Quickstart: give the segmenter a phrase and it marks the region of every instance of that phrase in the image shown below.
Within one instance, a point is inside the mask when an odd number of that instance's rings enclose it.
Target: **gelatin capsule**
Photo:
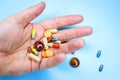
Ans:
[[[51,41],[54,42],[59,40],[59,38],[52,38]]]
[[[74,57],[70,60],[70,64],[71,66],[76,68],[77,67],[80,65],[80,62],[78,58]]]
[[[49,31],[45,31],[44,34],[45,37],[48,38],[52,37],[52,33]]]
[[[102,71],[104,67],[104,65],[102,64],[100,65],[98,70],[100,71],[98,72],[102,72]]]
[[[37,51],[40,51],[44,49],[44,44],[43,46],[42,42],[38,41],[34,44],[34,48],[35,47]]]
[[[32,31],[32,39],[34,39],[36,35],[36,30],[34,28]]]
[[[40,54],[39,53],[35,48],[32,48],[32,52],[36,55]]]
[[[48,46],[54,48],[60,48],[60,44],[56,42],[52,42],[54,43],[48,43]]]
[[[41,57],[39,57],[31,53],[29,54],[29,58],[30,58],[35,61],[38,62],[42,61],[41,60]]]
[[[49,47],[48,48],[48,43],[47,38],[43,38],[43,44],[46,51]]]
[[[49,31],[54,34],[55,33],[59,32],[58,31],[57,29],[50,29],[46,31]]]
[[[96,56],[98,59],[101,55],[101,50],[99,50],[96,55]]]

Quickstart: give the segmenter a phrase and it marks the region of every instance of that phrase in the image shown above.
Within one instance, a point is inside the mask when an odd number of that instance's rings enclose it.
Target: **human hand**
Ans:
[[[45,3],[43,2],[39,4],[25,10],[19,13],[13,15],[9,17],[2,22],[0,24],[0,75],[17,75],[22,74],[33,71],[43,69],[49,68],[55,66],[59,64],[63,61],[65,60],[66,53],[72,52],[83,47],[84,46],[84,42],[80,37],[84,36],[89,35],[92,33],[92,28],[88,27],[75,28],[71,29],[64,30],[58,31],[58,33],[53,35],[54,37],[58,36],[61,41],[71,40],[69,39],[77,38],[73,41],[72,41],[65,43],[61,44],[61,45],[60,49],[52,49],[55,54],[53,57],[47,58],[42,58],[42,61],[39,63],[29,59],[28,54],[29,54],[28,51],[27,52],[29,46],[33,46],[36,41],[41,40],[42,40],[44,31],[47,29],[58,28],[78,23],[83,21],[83,17],[79,15],[71,15],[54,18],[40,22],[36,23],[29,23],[40,14],[41,14],[45,7]],[[36,38],[33,40],[31,40],[31,31],[33,28],[37,30]],[[63,35],[65,36],[60,36]]]

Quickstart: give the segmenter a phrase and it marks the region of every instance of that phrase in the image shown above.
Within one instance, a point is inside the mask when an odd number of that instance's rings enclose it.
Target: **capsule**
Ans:
[[[75,68],[79,66],[80,64],[80,62],[78,58],[74,57],[70,60],[70,65]]]
[[[38,41],[34,44],[34,48],[35,47],[37,51],[39,51],[43,50],[44,46],[42,43],[43,42]]]
[[[29,58],[30,58],[35,61],[38,62],[42,61],[41,60],[41,57],[39,57],[31,53],[29,54]]]
[[[51,41],[54,42],[59,40],[59,38],[52,38]]]
[[[46,51],[49,47],[48,48],[48,43],[47,38],[43,38],[43,44]]]
[[[102,71],[104,67],[104,65],[102,64],[100,65],[98,70],[100,71],[98,72],[102,72]]]
[[[96,55],[96,56],[98,59],[101,55],[101,50],[99,50]]]
[[[35,48],[32,48],[32,52],[36,55],[40,54],[39,53]]]
[[[55,33],[59,32],[58,31],[57,29],[50,29],[46,31],[49,31],[54,34]]]
[[[34,39],[36,35],[36,30],[34,28],[32,31],[32,39]]]
[[[52,42],[54,43],[48,43],[48,46],[54,48],[60,48],[60,44],[56,42]]]

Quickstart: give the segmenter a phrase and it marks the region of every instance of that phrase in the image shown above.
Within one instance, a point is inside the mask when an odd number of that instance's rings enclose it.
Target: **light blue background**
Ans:
[[[71,14],[80,14],[84,16],[84,21],[81,23],[74,26],[83,26],[88,25],[92,26],[94,31],[92,35],[84,38],[86,42],[86,43],[85,47],[77,51],[75,55],[70,55],[72,54],[67,55],[67,59],[61,64],[58,66],[54,67],[50,69],[38,71],[30,73],[20,76],[15,76],[17,77],[10,76],[0,77],[0,80],[120,80],[120,51],[119,53],[120,47],[120,1],[118,0],[43,0],[45,1],[47,6],[44,12],[36,19],[32,22],[38,22],[42,20],[48,19],[53,17]],[[31,6],[36,4],[40,2],[42,0],[0,0],[0,21],[1,21],[6,18],[10,15],[20,11]],[[69,64],[69,62],[70,58],[75,57],[75,56],[79,58],[81,62],[81,65],[77,68],[72,68]],[[98,50],[102,50],[102,54],[100,58],[96,58],[96,54]],[[102,72],[97,71],[100,64],[104,64],[104,68]]]

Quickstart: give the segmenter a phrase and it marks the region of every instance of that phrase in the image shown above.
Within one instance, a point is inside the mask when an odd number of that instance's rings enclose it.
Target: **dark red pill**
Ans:
[[[34,48],[35,47],[37,51],[39,51],[43,50],[44,46],[42,42],[38,41],[34,44]]]

